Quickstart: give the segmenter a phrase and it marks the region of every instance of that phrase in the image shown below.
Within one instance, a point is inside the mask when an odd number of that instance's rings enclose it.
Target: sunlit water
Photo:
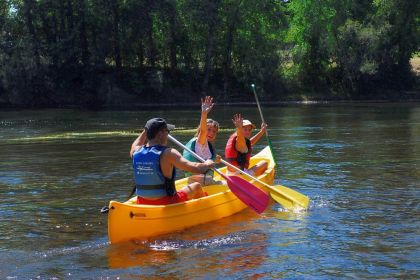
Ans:
[[[0,279],[151,279],[208,279],[221,278],[246,279],[327,279],[344,278],[417,279],[420,274],[420,224],[419,219],[420,183],[420,104],[360,104],[335,106],[299,106],[263,108],[279,167],[276,181],[311,197],[310,210],[305,213],[289,213],[273,202],[261,217],[248,210],[228,218],[150,240],[114,245],[108,245],[106,215],[101,215],[99,209],[112,199],[124,201],[130,192],[132,184],[131,164],[128,155],[130,145],[147,119],[156,116],[163,116],[179,128],[173,135],[185,143],[193,134],[199,118],[199,110],[125,111],[102,111],[98,112],[70,110],[0,111]],[[259,123],[259,114],[255,107],[243,108],[218,106],[211,114],[223,127],[218,136],[217,148],[221,153],[232,128],[231,117],[234,112],[242,113],[254,122]],[[255,150],[262,148],[266,142],[263,138]]]

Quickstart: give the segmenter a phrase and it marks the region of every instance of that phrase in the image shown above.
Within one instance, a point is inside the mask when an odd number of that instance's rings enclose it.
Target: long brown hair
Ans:
[[[208,118],[206,122],[206,125],[210,125],[209,124],[217,128],[218,131],[219,127],[219,123],[216,121],[210,118]],[[200,125],[199,127],[198,125],[197,130],[195,134],[195,137],[198,137],[198,134],[200,130]]]

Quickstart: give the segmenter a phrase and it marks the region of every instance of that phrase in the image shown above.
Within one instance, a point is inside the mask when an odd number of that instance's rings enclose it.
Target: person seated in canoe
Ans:
[[[177,191],[175,187],[175,182],[176,168],[193,173],[204,173],[209,169],[213,168],[214,164],[213,160],[207,160],[202,163],[188,161],[176,150],[167,146],[169,133],[175,126],[167,123],[163,118],[154,118],[147,121],[145,125],[145,129],[133,143],[131,147],[130,154],[132,158],[136,186],[137,204],[147,204],[158,205],[182,202],[187,200],[204,196],[205,194],[202,189],[201,184],[197,182],[191,183]]]
[[[210,159],[216,163],[220,163],[220,156],[216,154],[216,151],[213,145],[217,135],[219,127],[219,123],[216,121],[207,117],[214,105],[212,97],[208,96],[201,99],[201,115],[200,122],[195,135],[185,146],[205,160]],[[185,176],[189,176],[189,182],[198,182],[204,185],[220,184],[221,182],[213,180],[213,171],[209,170],[206,174],[198,174],[194,175],[187,171]],[[193,155],[186,150],[183,150],[183,157],[193,162],[200,162]]]
[[[228,140],[225,150],[225,155],[226,161],[242,170],[252,176],[259,176],[268,168],[268,162],[264,161],[261,161],[255,165],[249,168],[250,159],[252,151],[252,147],[256,144],[265,133],[267,125],[266,123],[261,123],[261,129],[251,138],[252,131],[256,126],[248,120],[242,118],[241,114],[235,114],[232,120],[236,128],[236,132],[232,134]],[[238,171],[228,166],[228,174],[239,174]]]

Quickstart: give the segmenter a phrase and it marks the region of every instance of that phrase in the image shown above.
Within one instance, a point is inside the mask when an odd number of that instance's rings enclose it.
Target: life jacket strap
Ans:
[[[165,184],[161,184],[157,185],[136,185],[136,188],[140,188],[144,190],[152,190],[165,188]]]

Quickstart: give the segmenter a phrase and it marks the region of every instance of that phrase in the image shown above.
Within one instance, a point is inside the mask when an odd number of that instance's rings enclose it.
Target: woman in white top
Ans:
[[[218,122],[212,119],[207,118],[209,112],[210,112],[214,105],[212,97],[208,96],[201,99],[201,114],[200,123],[197,129],[195,136],[185,145],[205,160],[210,159],[217,163],[220,162],[220,156],[216,152],[215,147],[211,144],[215,141],[219,127]],[[203,176],[206,174],[193,175],[186,172],[186,176],[190,176],[189,181],[200,182],[204,185],[215,184],[216,182],[212,179],[213,175],[213,171],[208,171],[207,176]],[[185,150],[183,152],[183,156],[190,161],[197,162],[200,161],[195,158],[192,154]]]

